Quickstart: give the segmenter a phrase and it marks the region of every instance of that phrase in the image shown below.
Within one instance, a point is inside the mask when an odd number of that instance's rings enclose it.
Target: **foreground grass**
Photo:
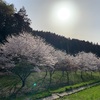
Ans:
[[[64,97],[56,100],[100,100],[100,84],[99,86],[95,86],[87,89],[74,94],[67,96]]]
[[[77,84],[73,85],[65,86],[61,88],[56,89],[52,89],[48,91],[41,92],[36,94],[32,94],[24,95],[21,97],[15,99],[18,100],[25,100],[27,98],[28,99],[37,100],[41,98],[43,98],[49,96],[50,96],[54,93],[58,93],[65,92],[67,89],[69,92],[70,88],[73,89],[77,88],[91,84],[93,84],[99,82],[99,81],[94,80],[90,80],[92,81],[84,82]],[[61,98],[61,100],[62,100],[62,99]],[[66,100],[66,99],[65,98],[65,100]]]
[[[78,83],[78,84],[66,86],[53,90],[50,91],[53,93],[60,93],[71,90],[72,89],[81,88],[79,87],[90,85],[88,84],[93,84],[99,82],[99,80],[90,80],[90,81]]]
[[[71,89],[72,87],[72,89],[76,88],[89,84],[93,83],[99,80],[100,78],[99,79],[99,74],[98,72],[94,73],[93,72],[93,76],[92,78],[90,72],[88,73],[84,73],[84,79],[85,81],[83,82],[80,77],[80,72],[76,72],[78,73],[76,74],[73,72],[72,71],[69,75],[70,79],[69,85],[67,82],[66,72],[62,78],[61,79],[62,73],[63,72],[58,71],[54,73],[52,77],[51,87],[48,89],[47,90],[49,83],[49,72],[47,75],[45,79],[44,80],[42,79],[45,75],[45,72],[39,73],[32,73],[28,78],[26,82],[26,84],[23,90],[22,90],[20,95],[18,95],[16,99],[13,100],[24,100],[28,98],[33,99],[31,100],[36,100],[40,98],[43,98],[49,96],[53,93],[59,93],[67,91]],[[12,89],[17,89],[21,86],[21,82],[18,77],[10,75],[5,76],[5,75],[0,77],[0,97],[3,96],[3,97],[7,97],[7,95],[12,94],[10,93],[14,90]],[[35,83],[38,85],[34,86],[34,84]],[[7,99],[3,99],[1,100],[5,100]]]

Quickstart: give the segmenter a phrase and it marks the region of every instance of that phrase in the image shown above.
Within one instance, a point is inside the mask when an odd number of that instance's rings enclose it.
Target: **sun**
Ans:
[[[61,1],[57,3],[53,6],[52,12],[53,10],[52,16],[54,17],[52,17],[54,20],[62,23],[67,23],[65,22],[69,23],[72,19],[73,21],[72,17],[73,19],[74,11],[75,13],[74,6],[69,2],[64,2],[66,1],[62,2]]]
[[[57,18],[62,21],[68,21],[71,17],[71,11],[66,7],[62,7],[58,9],[57,12]]]
[[[51,22],[54,26],[55,24],[55,27],[59,27],[60,30],[62,27],[62,30],[67,27],[67,28],[71,28],[75,26],[75,25],[78,21],[80,19],[79,15],[79,11],[75,4],[76,3],[74,3],[69,0],[67,1],[68,0],[64,1],[66,0],[60,0],[62,1],[58,1],[54,3],[51,9],[50,18],[49,16],[50,20],[50,24]]]

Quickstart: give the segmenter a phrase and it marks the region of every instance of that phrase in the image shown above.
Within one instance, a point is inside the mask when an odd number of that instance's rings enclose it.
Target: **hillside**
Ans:
[[[55,48],[65,51],[70,54],[75,54],[79,52],[84,51],[88,53],[89,52],[95,53],[96,55],[100,56],[100,51],[99,53],[100,49],[100,45],[92,43],[92,42],[82,40],[74,39],[67,38],[63,36],[58,35],[54,33],[39,31],[35,31],[34,29],[33,34],[36,35],[40,36],[45,39],[45,41],[49,43],[55,47]]]

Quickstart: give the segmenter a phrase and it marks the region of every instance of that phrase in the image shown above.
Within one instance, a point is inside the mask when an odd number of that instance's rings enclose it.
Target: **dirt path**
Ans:
[[[95,86],[100,84],[100,82],[96,83],[94,83],[94,84],[81,87],[77,89],[74,89],[68,92],[58,93],[51,94],[53,95],[39,100],[55,100],[61,97],[65,96],[76,93],[85,89]]]

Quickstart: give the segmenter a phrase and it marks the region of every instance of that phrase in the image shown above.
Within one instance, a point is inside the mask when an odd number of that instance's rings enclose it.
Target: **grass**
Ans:
[[[29,93],[31,94],[23,95],[23,96],[16,99],[17,100],[23,100],[27,98],[28,99],[36,100],[42,98],[49,96],[50,96],[54,93],[58,93],[65,92],[66,88],[69,89],[70,89],[70,87],[74,89],[75,88],[77,88],[88,84],[92,84],[99,81],[94,80],[91,80],[91,81],[79,83],[80,84],[71,85],[69,86],[65,86],[61,88],[47,91],[41,92],[35,94]],[[65,100],[66,100],[66,99],[65,98]]]
[[[100,100],[100,85],[96,86],[95,86],[87,89],[74,94],[67,96],[65,96],[62,98],[56,100]]]
[[[87,82],[83,82],[73,85],[66,86],[53,90],[52,90],[49,92],[56,93],[61,93],[66,91],[67,90],[78,88],[89,84],[92,84],[99,81],[96,80],[91,80]]]
[[[10,93],[9,89],[10,91],[13,87],[17,87],[15,86],[20,84],[20,81],[18,77],[10,75],[5,75],[7,76],[3,75],[5,76],[0,76],[0,95],[1,93],[7,95]]]
[[[18,97],[15,99],[13,100],[28,100],[26,99],[31,100],[35,100],[49,96],[53,95],[49,92],[47,91],[43,91],[45,92],[42,92],[34,94],[30,93],[31,94],[24,95],[20,97]]]
[[[88,84],[90,84],[97,81],[99,79],[99,75],[97,71],[97,73],[93,73],[94,78],[91,78],[90,74],[89,72],[87,76],[85,72],[84,74],[84,78],[85,80],[83,83],[80,77],[80,73],[79,71],[76,75],[74,72],[69,73],[70,81],[68,85],[67,82],[66,72],[62,78],[61,79],[62,73],[59,71],[58,71],[53,74],[51,87],[47,92],[47,88],[49,83],[49,72],[47,75],[44,81],[42,79],[45,75],[45,73],[44,72],[40,73],[32,73],[28,78],[26,82],[26,85],[22,92],[23,93],[19,96],[18,96],[16,100],[25,100],[27,98],[33,98],[31,99],[35,100],[39,98],[41,98],[51,95],[53,93],[60,93],[65,91],[66,90],[70,90],[71,88],[75,88]],[[18,77],[9,75],[8,76],[6,75],[7,76],[3,75],[5,76],[0,76],[0,90],[5,90],[4,92],[0,91],[4,96],[9,93],[9,89],[14,87],[17,83],[17,87],[18,87],[22,84],[19,82],[21,82]],[[36,86],[35,86],[32,84],[36,83]]]

